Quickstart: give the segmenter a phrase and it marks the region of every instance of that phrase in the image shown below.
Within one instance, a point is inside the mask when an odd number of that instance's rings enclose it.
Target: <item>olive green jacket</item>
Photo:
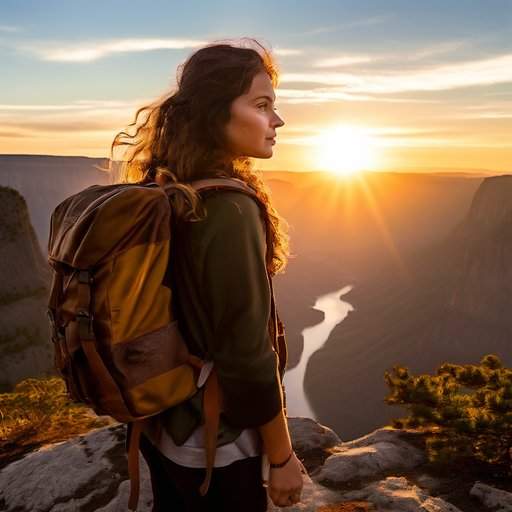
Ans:
[[[266,245],[266,231],[259,207],[255,200],[242,192],[227,190],[201,191],[207,216],[203,221],[177,223],[172,227],[171,252],[166,280],[173,292],[173,311],[190,352],[206,360],[214,360],[225,408],[221,413],[217,446],[232,442],[244,428],[254,428],[266,423],[276,416],[282,408],[286,408],[286,400],[282,383],[287,356],[286,344],[274,350],[271,337],[275,338],[268,326],[272,307],[271,289],[265,263]],[[177,445],[182,445],[197,426],[203,423],[202,403],[204,386],[192,398],[167,410],[160,415],[164,427]]]

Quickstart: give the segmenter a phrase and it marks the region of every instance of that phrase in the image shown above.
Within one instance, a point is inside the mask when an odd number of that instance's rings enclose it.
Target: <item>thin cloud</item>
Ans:
[[[272,53],[273,53],[280,56],[290,56],[301,55],[304,53],[303,50],[298,49],[284,48],[277,48],[272,51]]]
[[[312,67],[320,68],[346,66],[355,64],[371,62],[377,60],[373,57],[369,56],[342,56],[338,57],[333,57],[319,60],[312,63]]]
[[[0,121],[3,128],[15,133],[31,133],[35,135],[39,133],[65,133],[78,132],[83,133],[88,132],[112,134],[124,128],[132,121],[137,108],[150,102],[142,99],[128,101],[108,100],[79,100],[75,102],[61,105],[49,104],[38,105],[24,104],[0,104]]]
[[[384,148],[397,148],[401,147],[408,148],[436,147],[459,148],[475,147],[490,148],[501,148],[506,146],[506,139],[494,136],[492,140],[485,140],[480,133],[464,133],[460,129],[431,127],[421,128],[398,126],[365,127],[365,132],[371,137],[375,145]],[[330,129],[323,126],[302,125],[297,127],[283,128],[279,136],[279,143],[284,145],[309,146],[316,146],[320,136]]]
[[[21,48],[34,54],[43,60],[47,61],[66,62],[90,62],[120,53],[127,53],[151,51],[165,49],[179,50],[189,48],[195,48],[207,44],[207,41],[187,39],[172,39],[143,38],[139,39],[124,39],[101,42],[86,42],[76,45],[69,45],[61,42],[48,44],[46,43],[35,45],[26,45]]]
[[[93,132],[97,133],[104,132],[112,133],[116,128],[114,127],[115,123],[111,121],[106,121],[99,118],[95,120],[82,119],[78,120],[70,118],[61,120],[60,119],[32,120],[22,120],[24,121],[14,120],[8,121],[2,120],[2,126],[8,127],[12,130],[22,130],[29,133],[40,132],[60,132],[64,133],[77,132],[83,133],[88,132]]]
[[[21,133],[16,131],[10,131],[0,130],[0,138],[31,138],[32,134]]]
[[[471,41],[463,40],[456,40],[452,41],[445,41],[433,44],[426,47],[414,50],[409,50],[405,53],[381,53],[370,55],[342,55],[338,57],[331,57],[314,61],[311,64],[313,68],[331,68],[368,63],[373,63],[384,62],[387,68],[392,67],[394,62],[403,65],[404,62],[416,62],[430,58],[451,53],[473,44]]]
[[[19,32],[21,31],[21,27],[6,25],[0,25],[0,32],[11,33]]]
[[[142,104],[148,103],[151,101],[147,99],[139,99],[128,101],[110,100],[80,100],[67,104],[0,104],[0,113],[3,111],[59,111],[78,110],[105,109],[114,110],[130,108],[134,108]]]
[[[484,112],[464,114],[455,114],[452,118],[461,119],[471,119],[475,120],[480,119],[512,119],[512,111],[487,111],[489,112]]]
[[[402,103],[440,103],[440,100],[430,99],[406,98],[395,98],[346,93],[342,88],[334,88],[307,89],[279,88],[276,93],[280,103],[296,104],[303,103],[320,103],[344,101],[359,102],[367,102],[372,101],[379,102]]]
[[[408,138],[406,137],[394,140],[381,140],[376,142],[376,145],[383,147],[435,147],[458,148],[503,148],[507,145],[499,142],[484,142],[480,136],[475,135],[474,138],[452,138],[440,137]]]
[[[445,41],[433,44],[421,50],[417,50],[409,56],[409,60],[419,60],[445,54],[452,53],[466,47],[472,43],[466,40],[456,40],[454,41]]]
[[[329,33],[356,28],[364,26],[371,26],[383,23],[394,17],[389,14],[385,15],[371,17],[353,21],[346,23],[339,24],[315,28],[311,30],[293,34],[287,34],[290,35],[314,35],[322,33]]]
[[[505,119],[512,118],[512,102],[508,101],[500,101],[496,102],[490,101],[486,103],[473,105],[468,105],[461,107],[464,111],[470,111],[468,112],[454,113],[452,118],[461,119]]]
[[[432,91],[447,90],[462,87],[487,85],[512,81],[512,54],[507,54],[488,59],[442,65],[406,72],[397,72],[390,74],[361,74],[328,72],[324,73],[284,73],[281,77],[281,83],[293,82],[312,83],[335,86],[341,86],[347,94],[368,93],[378,94],[407,92],[412,91]]]
[[[336,101],[366,101],[372,98],[365,96],[359,96],[346,93],[342,91],[330,90],[298,89],[288,88],[279,88],[276,92],[276,94],[280,103],[296,104],[301,103],[320,103]]]
[[[41,43],[36,45],[32,44],[27,44],[20,46],[20,50],[32,53],[44,61],[65,62],[91,62],[117,54],[143,52],[159,50],[174,50],[191,49],[207,45],[209,41],[189,39],[132,38],[106,41],[91,41],[78,44],[66,44],[62,42]],[[276,48],[273,53],[280,56],[302,55],[302,50],[290,48]]]

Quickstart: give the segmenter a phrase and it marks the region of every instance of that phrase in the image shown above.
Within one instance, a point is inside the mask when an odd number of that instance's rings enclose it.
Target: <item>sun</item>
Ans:
[[[341,176],[350,176],[364,169],[368,169],[376,166],[377,154],[375,141],[364,128],[353,126],[336,126],[324,131],[319,134],[316,140],[317,152],[315,159],[316,164],[319,169],[329,171]]]

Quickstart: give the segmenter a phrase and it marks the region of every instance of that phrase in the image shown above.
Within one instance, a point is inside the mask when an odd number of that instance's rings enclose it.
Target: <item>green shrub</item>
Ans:
[[[410,375],[408,368],[396,365],[391,372],[385,372],[384,377],[390,391],[385,398],[385,403],[403,406],[408,412],[407,416],[391,420],[395,428],[424,428],[428,433],[426,444],[430,461],[448,462],[460,457],[477,459],[497,466],[507,474],[512,475],[511,467],[512,425],[512,370],[504,367],[496,355],[488,354],[482,358],[479,365],[458,365],[446,363],[438,367],[436,375],[423,374],[418,376]]]
[[[108,417],[99,417],[90,409],[84,405],[72,402],[67,395],[65,383],[61,377],[47,377],[43,378],[28,378],[18,383],[12,392],[0,394],[0,460],[8,458],[14,453],[22,453],[43,444],[62,441],[87,432],[94,428],[101,427],[112,423],[112,419]]]

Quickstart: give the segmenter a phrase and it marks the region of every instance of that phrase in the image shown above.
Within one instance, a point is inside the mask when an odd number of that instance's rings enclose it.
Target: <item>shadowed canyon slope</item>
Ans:
[[[49,232],[49,222],[51,212],[55,206],[67,197],[95,183],[102,184],[108,184],[108,175],[104,172],[97,170],[94,165],[106,166],[109,160],[97,158],[33,155],[0,155],[0,185],[8,186],[19,191],[26,200],[35,231],[41,246],[45,251]]]
[[[279,307],[287,328],[289,347],[289,367],[297,365],[302,349],[302,328],[321,322],[322,314],[311,309],[317,296],[340,288],[348,284],[356,285],[354,291],[343,298],[351,303],[352,293],[358,293],[359,285],[377,278],[383,269],[400,266],[414,254],[444,239],[468,212],[473,195],[483,179],[479,177],[462,177],[391,173],[365,173],[350,180],[339,179],[329,174],[317,173],[269,172],[265,175],[279,212],[290,223],[291,248],[292,256],[285,274],[277,277],[276,286]]]
[[[291,248],[292,256],[285,274],[277,276],[275,284],[280,313],[286,325],[289,345],[289,368],[297,365],[302,349],[301,330],[322,320],[322,314],[312,309],[317,296],[350,283],[357,286],[360,281],[369,279],[378,267],[397,261],[397,254],[403,256],[442,239],[466,215],[472,196],[483,178],[393,173],[364,173],[349,180],[343,180],[329,173],[270,171],[262,174],[271,191],[272,198],[280,213],[290,224]],[[0,160],[0,185],[7,185],[17,189],[25,197],[43,253],[46,249],[51,210],[64,198],[95,183],[106,183],[110,180],[107,174],[96,169],[95,165],[106,167],[107,160],[81,157],[63,157],[28,155],[1,155]]]
[[[322,320],[322,313],[311,309],[317,296],[348,284],[358,285],[365,280],[371,280],[378,268],[397,263],[397,254],[404,258],[410,253],[443,239],[468,211],[471,198],[483,178],[467,176],[445,176],[396,173],[364,173],[347,181],[330,174],[317,172],[299,173],[280,171],[270,171],[262,174],[271,191],[272,198],[279,212],[290,224],[291,248],[292,255],[285,273],[276,277],[276,293],[280,312],[286,325],[289,348],[289,368],[297,365],[302,349],[301,330]],[[0,185],[8,185],[19,190],[25,199],[44,255],[46,248],[51,210],[64,198],[95,183],[106,183],[110,180],[107,174],[96,169],[95,165],[106,166],[106,160],[80,157],[63,157],[28,155],[1,155],[0,160]]]
[[[466,216],[445,239],[403,260],[400,265],[389,264],[370,280],[362,283],[343,298],[356,308],[332,333],[324,347],[312,356],[307,372],[305,385],[319,419],[332,427],[342,437],[355,437],[398,415],[399,410],[386,405],[383,400],[388,391],[383,377],[384,371],[396,364],[408,366],[414,373],[425,372],[432,373],[443,361],[458,364],[477,364],[484,354],[496,353],[508,367],[512,364],[509,347],[512,330],[512,322],[506,310],[510,303],[512,240],[510,236],[512,225],[512,176],[498,176],[485,179],[477,190]]]
[[[50,276],[49,268],[44,258],[30,221],[25,200],[17,191],[7,187],[0,187],[0,365],[2,369],[2,375],[0,379],[0,391],[10,390],[15,383],[26,377],[44,374],[52,366],[52,357],[46,315],[46,301]]]

